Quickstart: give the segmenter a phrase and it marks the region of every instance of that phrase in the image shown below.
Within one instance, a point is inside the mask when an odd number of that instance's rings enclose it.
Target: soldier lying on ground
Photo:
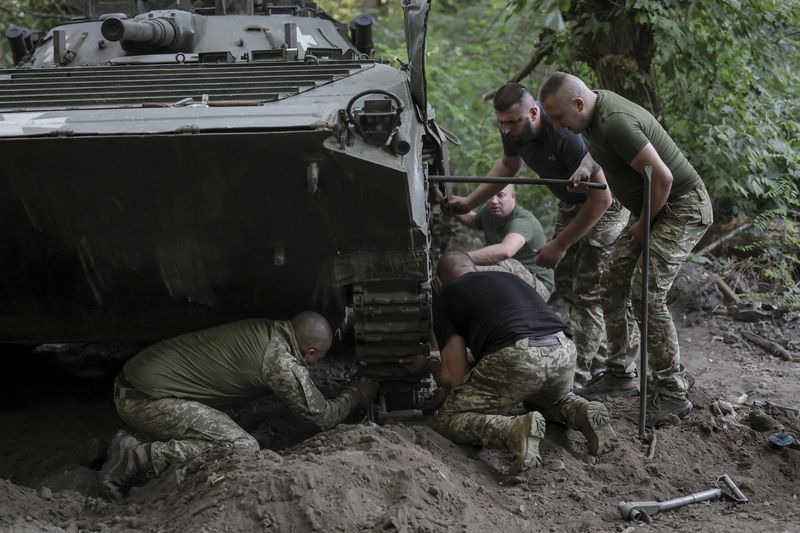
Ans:
[[[457,443],[495,447],[507,447],[512,453],[511,474],[540,463],[539,444],[545,432],[545,420],[560,422],[583,433],[589,442],[589,453],[598,455],[614,449],[617,438],[611,426],[608,410],[601,402],[585,400],[571,392],[576,355],[575,346],[567,334],[568,328],[547,306],[533,288],[512,274],[501,272],[478,272],[468,255],[462,252],[446,253],[438,264],[436,277],[442,292],[434,307],[434,325],[441,352],[441,363],[431,359],[405,358],[411,372],[421,368],[429,369],[440,384],[454,387],[433,421],[434,429]],[[478,364],[460,382],[467,368],[466,347],[470,348]],[[532,411],[520,416],[506,416],[510,409],[521,402]]]
[[[332,342],[331,327],[323,316],[313,312],[302,312],[288,321],[246,320],[170,339],[148,348],[127,362],[115,383],[114,403],[122,420],[147,438],[148,442],[143,442],[121,430],[114,436],[109,449],[109,457],[101,471],[101,481],[115,499],[121,499],[130,485],[144,474],[158,475],[173,463],[185,462],[216,446],[227,446],[254,452],[259,450],[258,441],[217,408],[234,404],[272,392],[278,396],[295,417],[319,430],[326,430],[338,424],[358,406],[367,407],[377,394],[377,383],[361,379],[348,386],[336,399],[326,400],[310,379],[308,367],[324,357]]]

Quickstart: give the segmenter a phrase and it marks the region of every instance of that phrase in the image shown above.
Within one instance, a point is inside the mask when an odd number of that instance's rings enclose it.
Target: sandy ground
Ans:
[[[800,352],[800,322],[768,318],[755,322],[733,321],[720,294],[700,268],[690,267],[675,284],[673,312],[680,330],[683,362],[697,381],[690,395],[697,409],[681,424],[656,430],[654,447],[637,437],[638,398],[609,401],[620,442],[618,450],[599,458],[590,457],[582,435],[549,423],[543,447],[543,466],[516,476],[507,476],[508,452],[456,446],[430,429],[424,420],[381,426],[360,419],[308,439],[280,414],[280,406],[266,399],[238,410],[236,416],[264,447],[257,455],[242,455],[219,449],[133,489],[129,497],[120,503],[106,501],[97,493],[95,469],[104,444],[121,424],[110,402],[111,379],[119,366],[137,347],[85,348],[59,354],[53,351],[25,356],[5,351],[0,402],[0,532],[79,531],[163,532],[180,531],[380,531],[384,532],[495,531],[621,532],[646,531],[755,531],[800,532],[800,449],[772,447],[766,437],[781,429],[800,438],[800,362],[783,361],[742,339],[742,331],[747,328]],[[620,501],[664,500],[710,489],[721,474],[728,473],[750,500],[746,505],[715,500],[653,515],[652,524],[625,522],[616,508]],[[334,392],[350,369],[340,362],[314,372],[323,389]],[[96,349],[91,368],[80,368],[80,351]]]

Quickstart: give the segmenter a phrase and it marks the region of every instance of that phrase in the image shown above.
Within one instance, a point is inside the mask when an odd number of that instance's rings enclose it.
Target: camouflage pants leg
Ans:
[[[681,266],[713,220],[711,204],[705,188],[702,184],[697,188],[666,204],[652,225],[650,241],[650,274],[648,288],[648,348],[650,371],[655,392],[678,398],[685,398],[688,387],[685,372],[680,370],[680,352],[676,330],[666,302],[667,294]],[[618,375],[630,374],[635,367],[639,349],[638,324],[634,316],[641,308],[642,295],[641,290],[642,271],[641,256],[642,246],[629,237],[622,237],[617,242],[612,253],[607,274],[603,276],[603,305],[609,342],[610,357],[607,363],[608,369]]]
[[[528,347],[528,339],[521,339],[514,344],[484,356],[470,372],[463,384],[452,391],[434,419],[433,426],[435,430],[457,443],[493,447],[503,447],[502,432],[513,417],[505,415],[512,407],[523,401],[529,401],[542,408],[553,417],[554,410],[560,410],[565,398],[570,394],[575,358],[574,343],[562,333],[558,333],[559,344],[540,347]]]
[[[615,199],[612,205],[589,232],[580,240],[567,250],[567,254],[555,270],[555,278],[558,291],[572,304],[570,309],[569,324],[572,329],[578,354],[577,369],[583,378],[588,379],[590,366],[594,356],[607,351],[605,326],[601,303],[601,274],[605,269],[615,241],[619,236],[628,218],[629,212]],[[555,238],[576,216],[581,206],[561,202],[553,236]]]
[[[154,441],[150,445],[152,460],[168,463],[184,462],[193,458],[213,447],[223,445],[256,452],[260,449],[256,439],[239,427],[230,417],[219,411],[199,402],[174,398],[136,400],[114,397],[115,405],[122,420]]]
[[[533,287],[546,303],[553,292],[539,279],[535,276],[521,263],[517,259],[506,259],[495,265],[476,266],[478,271],[499,271],[512,273]]]

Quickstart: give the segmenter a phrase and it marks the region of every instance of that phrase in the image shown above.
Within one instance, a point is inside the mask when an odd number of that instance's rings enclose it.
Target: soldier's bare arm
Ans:
[[[404,365],[407,371],[413,375],[425,375],[432,374],[438,386],[443,388],[452,389],[461,384],[468,371],[469,366],[464,338],[457,335],[449,337],[444,347],[440,352],[438,357],[434,357],[423,355],[412,356],[400,359],[399,362]]]
[[[536,263],[540,266],[551,268],[555,268],[563,258],[567,250],[590,231],[591,229],[603,215],[612,203],[612,197],[609,190],[585,189],[587,199],[581,206],[576,215],[555,238],[547,243],[539,250]],[[591,177],[591,181],[606,184],[606,177],[601,169]],[[586,157],[591,160],[591,156],[587,153]]]
[[[597,167],[595,162],[588,151],[583,158],[580,164],[568,179],[568,181],[572,182],[573,186],[577,188],[581,182],[587,182],[592,180],[593,173]],[[583,187],[580,192],[586,192],[582,189],[587,189]]]
[[[490,198],[505,188],[507,184],[488,184],[484,183],[479,185],[467,197],[453,196],[447,201],[447,206],[451,213],[460,214],[467,213],[486,202]],[[513,177],[518,174],[522,166],[522,160],[520,156],[512,157],[508,157],[504,155],[496,162],[487,174],[490,177]]]
[[[474,212],[470,212],[463,214],[456,214],[455,217],[457,221],[466,226],[473,229],[477,229],[476,225],[476,221],[478,218],[478,214]]]
[[[463,381],[469,369],[467,358],[465,341],[463,337],[456,335],[450,337],[441,351],[441,360],[438,368],[433,368],[433,375],[440,387],[452,389],[460,385]]]
[[[488,246],[472,251],[468,252],[468,254],[476,265],[494,265],[506,259],[512,258],[526,243],[525,237],[517,233],[509,233],[500,243]]]
[[[629,165],[643,175],[645,166],[652,166],[650,217],[652,221],[664,207],[670,194],[673,178],[672,172],[663,161],[651,143],[647,143],[639,152]],[[641,243],[643,236],[642,212],[638,220],[629,227],[627,234]]]

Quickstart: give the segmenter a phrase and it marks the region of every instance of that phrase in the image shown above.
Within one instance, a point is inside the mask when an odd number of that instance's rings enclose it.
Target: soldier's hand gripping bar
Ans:
[[[506,177],[466,176],[430,175],[428,178],[429,183],[489,183],[512,184],[547,185],[566,186],[575,186],[572,182],[567,180]],[[606,184],[585,181],[581,181],[578,186],[585,186],[592,189],[599,189],[603,190],[607,188]]]

